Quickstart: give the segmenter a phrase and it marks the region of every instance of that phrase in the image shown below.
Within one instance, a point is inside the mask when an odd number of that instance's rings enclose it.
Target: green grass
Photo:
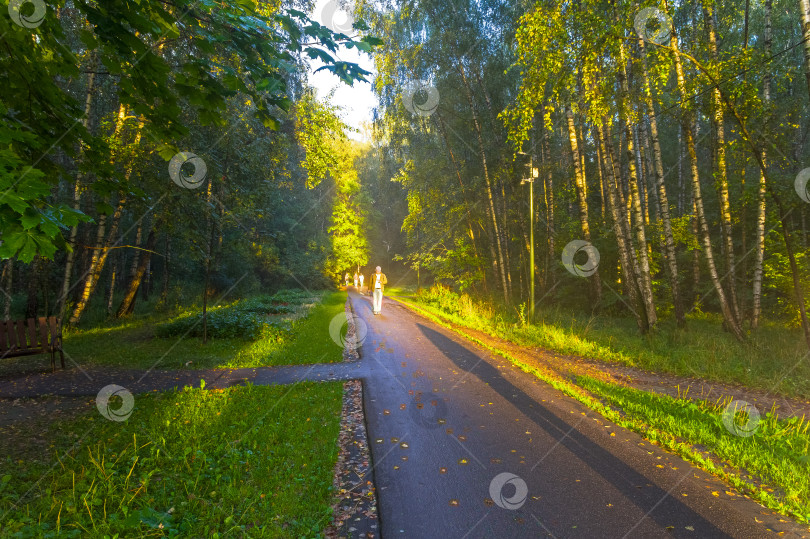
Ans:
[[[611,407],[620,410],[637,424],[646,428],[645,434],[648,439],[659,441],[657,433],[664,432],[693,446],[698,445],[716,456],[755,477],[764,478],[767,483],[751,485],[751,480],[737,474],[725,476],[735,486],[752,494],[780,512],[791,515],[804,522],[810,521],[810,443],[809,423],[803,418],[778,419],[777,415],[770,412],[761,417],[752,417],[748,429],[755,431],[751,436],[737,436],[723,424],[723,413],[731,400],[715,403],[672,398],[668,396],[615,385],[584,376],[578,376],[576,383]],[[750,418],[744,411],[737,411],[733,416],[737,425],[743,428]],[[774,497],[768,490],[777,487],[779,491]]]
[[[304,383],[293,386],[245,386],[216,391],[189,388],[156,395],[136,395],[134,412],[124,423],[104,419],[95,409],[68,423],[52,422],[44,431],[31,425],[19,425],[11,436],[6,427],[0,441],[4,472],[0,480],[0,532],[3,537],[115,537],[160,537],[173,536],[202,537],[317,537],[330,521],[333,469],[336,460],[342,389],[342,383]],[[35,436],[50,443],[49,453],[29,450],[22,459],[18,444]]]
[[[679,329],[670,321],[662,321],[655,332],[646,336],[639,334],[634,320],[605,316],[583,316],[553,308],[537,307],[535,324],[524,324],[515,308],[509,311],[437,287],[407,299],[431,312],[443,316],[457,324],[479,330],[525,346],[546,348],[566,354],[578,355],[665,373],[703,378],[712,381],[739,384],[789,396],[810,397],[810,358],[800,331],[768,323],[750,335],[747,342],[741,343],[722,330],[720,321],[715,317],[699,313],[688,316],[687,329]]]
[[[322,302],[314,308],[307,318],[299,322],[294,328],[295,338],[288,342],[283,348],[276,351],[270,359],[274,364],[301,364],[342,362],[343,349],[341,345],[333,341],[329,333],[330,323],[334,317],[344,312],[347,296],[346,292],[335,292],[325,296]],[[345,315],[342,319],[345,324]]]
[[[482,317],[474,319],[445,314],[441,308],[410,303],[419,311],[439,324],[451,329],[506,358],[526,372],[534,375],[601,414],[614,423],[637,432],[652,442],[668,449],[723,479],[768,507],[806,523],[810,521],[810,437],[806,418],[779,419],[773,412],[766,413],[757,424],[753,435],[745,437],[734,435],[722,422],[727,402],[708,403],[656,394],[608,383],[579,375],[574,382],[526,364],[507,353],[470,336],[448,324],[447,319],[460,326],[473,327],[481,323]],[[744,424],[749,418],[744,412],[733,415],[735,424]]]
[[[227,314],[228,319],[222,327],[227,331],[238,326],[245,316],[253,318],[262,316],[284,330],[259,331],[248,337],[216,337],[203,345],[201,338],[193,335],[200,326],[191,333],[158,337],[161,328],[178,321],[193,319],[198,312],[195,308],[171,315],[159,314],[125,320],[90,329],[81,329],[66,333],[64,343],[65,352],[80,365],[98,365],[145,369],[155,365],[159,368],[238,368],[292,364],[341,362],[343,350],[329,338],[329,323],[334,316],[343,311],[346,298],[346,292],[319,293],[319,304],[309,307],[294,303],[295,298],[287,297],[285,303],[293,312],[261,315],[261,308],[271,306],[253,297],[237,303],[246,305],[246,314],[235,315]],[[14,369],[39,361],[46,366],[49,360],[44,356],[38,359],[24,358],[5,362],[6,367]],[[212,308],[212,318],[219,312],[228,310],[232,304]],[[302,301],[312,301],[298,297]]]
[[[417,291],[415,285],[402,285],[400,286],[396,286],[386,287],[385,294],[389,296],[407,297],[414,296]]]

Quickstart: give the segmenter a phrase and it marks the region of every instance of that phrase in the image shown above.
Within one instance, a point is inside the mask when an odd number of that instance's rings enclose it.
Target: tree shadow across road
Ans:
[[[577,424],[566,422],[537,400],[504,378],[496,368],[472,351],[430,327],[417,322],[417,327],[434,346],[463,371],[469,372],[491,388],[545,432],[577,460],[570,462],[570,467],[585,466],[600,476],[623,496],[625,502],[634,505],[645,515],[656,522],[662,530],[682,532],[687,525],[691,528],[689,532],[693,537],[725,537],[729,534],[669,493],[679,486],[680,480],[674,481],[669,492],[655,483],[660,481],[646,475],[577,429]],[[588,511],[589,500],[571,500],[569,513],[573,519],[580,520]],[[606,536],[625,535],[637,521],[628,519],[624,531],[604,529]],[[541,478],[534,476],[523,477],[529,484],[529,493],[533,491],[532,482],[548,481],[548,475]],[[545,522],[567,520],[566,515],[547,515]],[[552,533],[566,535],[571,531],[570,526],[563,526]],[[559,495],[564,496],[567,485],[560,485]],[[748,533],[765,531],[760,529],[751,529]],[[542,490],[549,491],[549,485],[544,484]],[[655,463],[649,463],[651,470],[655,469]]]

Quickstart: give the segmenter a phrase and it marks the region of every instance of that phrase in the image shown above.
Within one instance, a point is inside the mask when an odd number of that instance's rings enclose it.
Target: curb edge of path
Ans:
[[[333,483],[336,499],[333,505],[333,516],[332,521],[325,534],[330,539],[353,537],[375,538],[381,536],[381,528],[379,515],[375,474],[368,439],[368,430],[365,406],[365,383],[361,378],[344,382],[343,404],[339,437],[338,441],[339,451],[334,474]],[[360,348],[362,343],[357,343],[357,327],[355,323],[356,315],[349,295],[345,307],[347,323],[347,331],[344,349],[344,361],[358,361],[360,357]]]

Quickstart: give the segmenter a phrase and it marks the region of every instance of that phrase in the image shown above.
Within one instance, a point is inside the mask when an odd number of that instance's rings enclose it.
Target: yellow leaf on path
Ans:
[[[715,491],[713,491],[712,494],[713,496],[718,497],[719,497],[719,492]]]

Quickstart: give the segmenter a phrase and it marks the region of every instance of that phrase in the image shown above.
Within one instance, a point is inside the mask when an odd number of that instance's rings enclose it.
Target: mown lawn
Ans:
[[[264,302],[256,302],[254,298],[212,308],[209,313],[216,326],[208,329],[215,334],[205,345],[202,341],[198,309],[190,309],[170,315],[157,314],[93,328],[67,332],[64,341],[64,351],[78,366],[97,365],[147,369],[155,366],[160,369],[254,367],[293,364],[338,362],[342,360],[342,349],[329,338],[329,325],[332,318],[343,311],[346,298],[346,292],[320,293],[314,298],[302,294],[296,297],[282,297],[285,301],[279,305],[290,311],[278,314],[262,312]],[[36,358],[23,358],[10,362],[4,369],[20,369],[36,361],[48,366],[48,359],[43,356]]]

